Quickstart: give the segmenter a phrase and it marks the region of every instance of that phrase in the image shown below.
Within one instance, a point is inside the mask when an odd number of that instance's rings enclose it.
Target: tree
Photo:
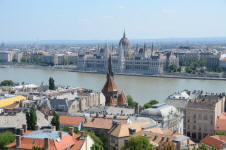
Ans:
[[[55,85],[54,80],[51,76],[49,79],[49,90],[55,90],[56,89]]]
[[[216,135],[222,135],[226,136],[226,131],[220,131],[216,132]]]
[[[173,64],[169,65],[168,68],[169,72],[177,72],[177,65]]]
[[[59,115],[55,113],[57,112],[53,111],[53,117],[51,121],[51,123],[54,127],[55,126],[57,131],[60,130],[60,124]]]
[[[6,150],[5,146],[11,143],[15,140],[15,134],[13,134],[13,133],[9,131],[6,131],[0,134],[0,149],[2,150]]]
[[[152,105],[154,105],[160,103],[156,100],[150,100],[148,103],[144,104],[144,108],[146,109],[152,107]]]
[[[216,150],[216,148],[209,148],[204,144],[202,144],[197,147],[199,148],[193,148],[193,150]]]
[[[94,143],[91,148],[91,150],[103,150],[103,147],[100,145],[96,143]]]
[[[148,138],[144,136],[133,136],[131,137],[130,137],[128,141],[124,146],[123,148],[122,146],[122,150],[151,150],[153,149],[151,144],[149,142]]]
[[[31,107],[29,111],[30,112],[26,112],[26,118],[27,126],[28,130],[35,130],[35,126],[37,125],[37,117],[36,112],[34,108],[35,107]]]
[[[15,83],[11,80],[5,80],[1,82],[0,85],[3,86],[13,86],[14,84]]]
[[[136,107],[136,103],[130,95],[127,95],[128,106],[134,108]]]
[[[98,147],[100,146],[101,148],[100,150],[102,150],[105,149],[103,147],[104,144],[103,144],[103,141],[98,136],[96,136],[94,132],[85,131],[84,133],[85,133],[85,135],[89,135],[94,140],[94,143],[95,143],[95,148],[97,147],[97,145],[100,145]],[[95,150],[95,149],[94,149]],[[99,149],[98,149],[99,150]]]
[[[172,142],[164,142],[160,144],[156,149],[157,150],[175,150],[176,149],[176,145]]]
[[[69,127],[72,127],[69,125],[65,126],[64,125],[63,131],[68,132],[69,132]],[[79,128],[74,127],[74,132],[75,134],[79,134],[81,132],[77,129]]]
[[[33,145],[32,150],[42,150],[40,146],[34,146]]]
[[[103,143],[103,145],[104,149],[108,149],[108,138],[107,134],[103,131],[99,131],[101,132],[96,132],[95,135],[100,138],[100,139]]]

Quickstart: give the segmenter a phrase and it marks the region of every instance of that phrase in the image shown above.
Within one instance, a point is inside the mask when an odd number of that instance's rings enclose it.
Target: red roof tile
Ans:
[[[79,140],[80,134],[76,134],[73,138],[70,134],[67,134],[63,136],[61,141],[60,142],[55,139],[56,140],[49,140],[49,146],[48,150],[62,150],[67,148],[68,147],[73,147],[73,150],[80,150],[80,149],[84,142],[83,140]],[[16,146],[16,141],[13,142],[5,147],[9,148],[13,148],[28,149],[32,149],[33,146],[38,146],[42,148],[43,150],[44,146],[44,139],[38,139],[28,138],[22,137],[21,140],[21,145],[17,147]]]
[[[79,125],[81,122],[85,120],[83,117],[71,116],[60,116],[60,124],[71,125]]]
[[[225,112],[220,115],[218,121],[217,119],[216,127],[216,131],[226,131],[226,112]]]
[[[200,143],[203,144],[207,145],[211,147],[214,147],[218,150],[220,150],[220,146],[225,143],[226,143],[226,136],[222,136],[217,135],[213,136],[207,136],[203,139],[202,139]]]

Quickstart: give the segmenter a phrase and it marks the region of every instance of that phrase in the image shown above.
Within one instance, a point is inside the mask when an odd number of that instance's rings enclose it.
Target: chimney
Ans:
[[[49,139],[48,138],[44,138],[44,149],[47,150],[49,147]]]
[[[54,131],[56,131],[56,127],[55,126],[51,126],[51,129]]]
[[[25,124],[23,124],[22,127],[24,131],[25,134],[27,131],[27,125]]]
[[[132,135],[136,133],[136,129],[134,128],[129,128],[129,134]]]
[[[19,129],[19,135],[22,136],[24,135],[24,129]]]
[[[62,141],[62,133],[63,132],[59,131],[59,136]]]
[[[21,136],[20,135],[16,135],[16,145],[17,147],[21,145]]]
[[[181,148],[181,144],[182,143],[178,142],[176,144],[176,150],[180,150]]]
[[[69,127],[69,133],[72,137],[74,134],[74,128],[73,127]]]
[[[35,130],[39,130],[39,126],[37,125],[35,125]]]

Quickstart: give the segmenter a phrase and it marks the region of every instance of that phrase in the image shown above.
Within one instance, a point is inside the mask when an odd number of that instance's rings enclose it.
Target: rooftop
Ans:
[[[53,140],[61,138],[59,136],[59,131],[54,131],[51,129],[43,129],[45,130],[40,130],[34,131],[28,134],[23,136],[25,138],[40,139],[48,138],[49,139]],[[62,133],[63,136],[69,133],[63,132]]]
[[[226,112],[225,112],[221,114],[218,119],[216,125],[216,130],[219,131],[226,131]]]
[[[71,125],[79,125],[83,120],[84,122],[85,118],[77,116],[60,116],[60,124]]]
[[[220,147],[226,144],[226,136],[223,136],[215,135],[213,136],[207,136],[203,139],[202,139],[200,143],[203,144],[205,144],[211,147],[214,147],[218,150],[219,150],[222,148]],[[224,149],[226,148],[225,146]]]

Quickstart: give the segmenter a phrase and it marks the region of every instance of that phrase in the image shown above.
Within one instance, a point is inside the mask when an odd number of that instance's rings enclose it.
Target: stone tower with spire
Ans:
[[[114,81],[114,74],[112,68],[112,58],[111,53],[109,56],[108,63],[107,80],[102,90],[102,92],[104,95],[106,100],[105,103],[106,106],[127,106],[127,100],[123,92],[118,91],[118,89]]]

